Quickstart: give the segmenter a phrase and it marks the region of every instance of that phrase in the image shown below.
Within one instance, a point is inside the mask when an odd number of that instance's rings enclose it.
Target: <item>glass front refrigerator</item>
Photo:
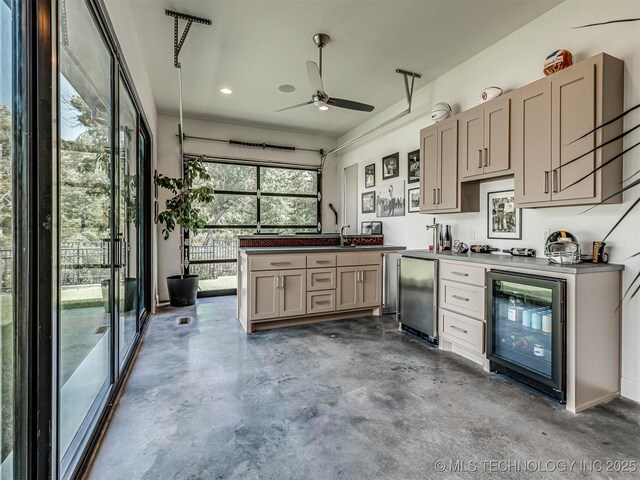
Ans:
[[[566,360],[565,327],[566,280],[495,270],[490,270],[488,274],[487,352],[491,370],[504,373],[558,399],[561,403],[565,403],[565,380]]]

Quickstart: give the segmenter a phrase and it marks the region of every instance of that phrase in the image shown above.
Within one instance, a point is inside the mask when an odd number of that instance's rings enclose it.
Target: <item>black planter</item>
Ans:
[[[182,277],[179,275],[176,275],[167,277],[167,283],[170,305],[176,307],[181,307],[193,305],[196,303],[199,277],[198,275],[185,275]]]

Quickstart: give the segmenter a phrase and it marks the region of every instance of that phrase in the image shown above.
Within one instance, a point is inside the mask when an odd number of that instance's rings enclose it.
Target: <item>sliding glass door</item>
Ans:
[[[118,251],[116,265],[118,284],[118,350],[120,370],[137,335],[138,327],[139,285],[138,276],[139,265],[138,258],[138,226],[139,216],[138,193],[139,186],[138,175],[138,125],[137,112],[130,95],[121,80],[119,86],[119,152],[117,178],[118,193],[117,198],[118,210],[116,247]]]
[[[145,249],[142,243],[140,195],[145,193],[143,179],[148,173],[148,149],[140,149],[141,116],[124,72],[116,59],[114,45],[101,27],[94,2],[87,0],[59,1],[59,92],[58,221],[57,225],[59,244],[58,264],[57,385],[57,421],[55,425],[60,478],[72,475],[111,397],[138,338],[141,313],[145,305],[142,294],[145,266],[140,260],[139,251]]]
[[[15,357],[14,342],[14,233],[13,229],[14,217],[14,204],[13,173],[14,169],[13,152],[13,138],[14,132],[12,112],[13,108],[12,73],[13,67],[12,21],[13,17],[11,7],[5,2],[0,2],[0,215],[0,362],[1,366],[0,389],[1,408],[0,413],[0,479],[13,479],[14,422],[14,361]]]
[[[112,345],[112,258],[113,138],[113,104],[111,78],[114,72],[112,54],[84,1],[60,2],[66,21],[61,23],[59,53],[59,110],[60,114],[59,137],[59,296],[60,302],[58,332],[58,438],[62,472],[66,471],[104,401],[111,383]]]

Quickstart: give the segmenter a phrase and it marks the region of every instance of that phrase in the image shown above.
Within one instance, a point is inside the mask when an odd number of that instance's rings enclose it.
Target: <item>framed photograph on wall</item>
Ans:
[[[392,183],[386,184],[378,187],[376,200],[377,206],[376,216],[378,217],[405,216],[405,181],[397,181]]]
[[[419,149],[408,153],[408,178],[407,183],[416,183],[420,181],[420,151]]]
[[[375,190],[370,192],[366,192],[362,193],[362,202],[361,213],[365,214],[366,213],[375,213],[376,197]]]
[[[372,221],[371,224],[371,234],[376,235],[382,235],[382,222],[378,221]]]
[[[361,222],[361,229],[360,231],[362,235],[371,235],[372,233],[372,227],[371,223],[373,222]]]
[[[489,192],[487,202],[487,230],[489,239],[521,239],[521,210],[515,206],[514,190],[506,190],[504,191]]]
[[[385,180],[397,177],[399,176],[399,152],[392,154],[382,158],[382,179]]]
[[[410,213],[414,213],[419,212],[420,208],[420,190],[417,186],[416,188],[408,189],[407,192],[408,199],[407,206],[407,211]]]
[[[365,166],[364,175],[365,179],[364,186],[366,188],[370,188],[375,186],[375,163],[368,165]]]

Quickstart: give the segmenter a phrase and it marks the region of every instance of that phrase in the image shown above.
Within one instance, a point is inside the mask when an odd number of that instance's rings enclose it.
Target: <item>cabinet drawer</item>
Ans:
[[[336,254],[316,254],[314,255],[307,255],[307,268],[312,268],[335,267],[336,265]]]
[[[272,255],[264,254],[262,255],[254,255],[250,257],[249,267],[251,271],[266,270],[274,270],[299,269],[306,268],[306,255]]]
[[[485,291],[483,287],[472,286],[444,280],[440,282],[440,296],[441,306],[450,310],[482,320],[484,319]]]
[[[337,266],[350,266],[373,265],[379,265],[382,261],[382,255],[380,251],[375,252],[364,252],[342,253],[337,255]]]
[[[442,338],[465,348],[475,353],[480,354],[484,354],[484,323],[478,320],[471,319],[455,313],[440,309],[440,331]]]
[[[307,269],[307,291],[323,290],[336,289],[336,268],[316,269]]]
[[[335,290],[330,290],[328,291],[321,291],[307,292],[307,313],[309,314],[336,311],[336,294]]]
[[[470,266],[459,263],[447,262],[441,261],[439,266],[440,270],[440,275],[442,279],[450,280],[479,286],[483,287],[485,284],[485,269],[481,267]]]

